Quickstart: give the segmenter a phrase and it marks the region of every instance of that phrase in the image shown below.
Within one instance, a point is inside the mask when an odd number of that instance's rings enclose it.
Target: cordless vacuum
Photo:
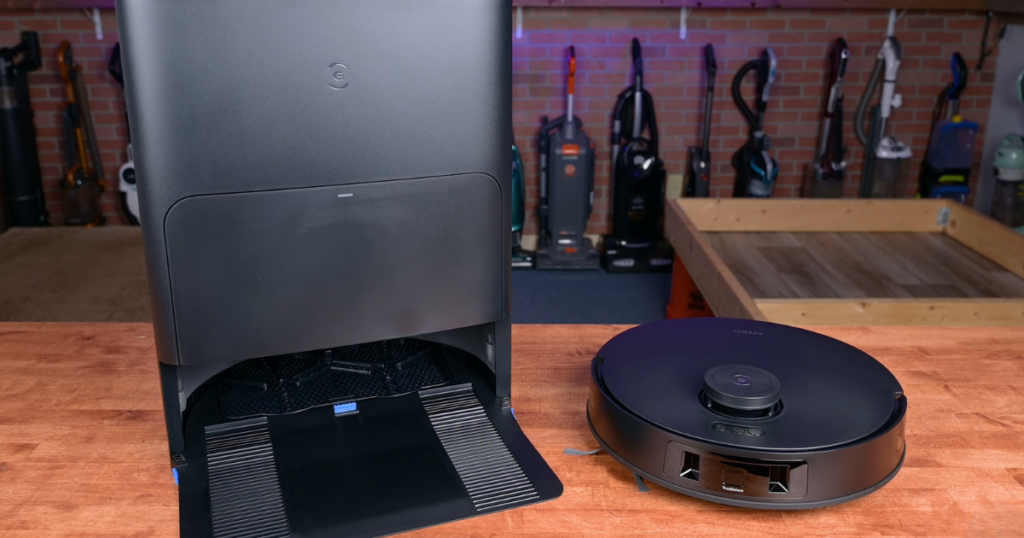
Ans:
[[[951,60],[952,81],[940,92],[933,110],[928,149],[920,170],[918,196],[928,198],[949,198],[966,204],[969,193],[968,183],[972,165],[978,124],[964,119],[959,115],[959,99],[967,83],[968,70],[965,62],[960,53],[954,53]]]
[[[27,73],[42,66],[38,33],[34,32],[22,32],[20,44],[0,49],[0,181],[3,187],[2,198],[6,198],[6,206],[0,212],[0,232],[8,226],[22,227],[48,225],[48,214],[44,200],[35,129],[28,88]]]
[[[521,242],[525,219],[525,177],[522,159],[518,148],[515,144],[513,134],[512,157],[512,228],[513,238],[511,264],[512,268],[533,268],[534,262],[533,252],[523,249]]]
[[[686,186],[686,197],[708,197],[710,193],[710,177],[711,169],[710,138],[715,81],[717,65],[713,47],[710,43],[704,47],[706,82],[706,94],[704,106],[701,147],[689,147]]]
[[[865,151],[859,194],[861,198],[882,198],[903,197],[912,153],[909,146],[886,134],[886,127],[893,108],[900,108],[903,99],[895,90],[902,54],[900,43],[895,36],[890,35],[885,38],[877,55],[876,63],[857,108],[855,118],[855,132]],[[864,131],[864,122],[868,107],[882,80],[880,103],[872,107],[869,131]]]
[[[808,166],[803,189],[804,196],[818,198],[842,198],[846,164],[845,157],[847,149],[843,144],[843,101],[842,86],[850,53],[845,39],[839,38],[835,41],[830,57],[830,66],[829,89],[826,99],[821,128],[819,146],[815,162]]]
[[[120,167],[118,175],[120,196],[123,212],[131,225],[140,225],[140,213],[132,146],[130,140],[130,125],[129,127],[129,142],[126,148],[127,161]],[[112,77],[124,88],[124,82],[120,48],[120,44],[116,43],[114,47],[108,65],[108,70]]]
[[[82,226],[91,227],[105,224],[105,219],[100,204],[100,198],[104,190],[101,164],[85,91],[82,83],[81,68],[74,60],[71,43],[63,40],[58,49],[58,66],[64,85],[67,102],[63,112],[63,119],[65,130],[65,168],[64,180],[60,182],[63,204],[65,225]]]
[[[671,269],[672,255],[671,247],[660,237],[659,228],[664,206],[666,172],[658,154],[658,132],[652,95],[643,87],[643,62],[641,45],[635,37],[632,42],[632,57],[634,69],[634,84],[625,89],[618,97],[613,114],[612,164],[614,177],[613,194],[613,232],[604,238],[604,265],[607,272],[638,272],[667,271]]]
[[[582,121],[573,115],[576,63],[575,48],[570,45],[567,114],[551,121],[544,117],[539,137],[540,171],[539,229],[538,248],[535,254],[535,265],[537,269],[555,270],[564,269],[599,269],[600,256],[590,239],[584,236],[593,206],[594,170],[594,142],[584,133]]]
[[[778,163],[770,154],[770,140],[763,130],[763,123],[771,88],[775,82],[777,67],[777,57],[770,47],[764,50],[759,58],[748,62],[742,66],[733,79],[731,89],[733,99],[751,128],[750,139],[732,156],[732,163],[736,171],[736,179],[734,189],[734,197],[748,197],[765,198],[771,196],[778,173]],[[745,75],[756,69],[758,78],[755,105],[756,112],[749,107],[741,95],[741,85]]]

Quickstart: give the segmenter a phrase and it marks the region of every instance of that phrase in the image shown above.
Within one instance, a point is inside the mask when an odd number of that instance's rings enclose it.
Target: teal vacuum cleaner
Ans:
[[[778,174],[778,162],[770,155],[770,139],[764,131],[763,124],[771,89],[775,82],[778,60],[772,48],[766,48],[758,59],[752,60],[743,65],[733,79],[731,89],[733,99],[751,128],[749,140],[732,156],[732,163],[736,171],[736,178],[733,197],[745,197],[766,198],[771,197]],[[745,75],[756,69],[758,77],[755,110],[751,110],[741,95],[741,84]]]
[[[539,235],[535,263],[537,269],[547,270],[600,269],[600,257],[591,240],[584,235],[593,207],[594,171],[595,158],[593,142],[584,131],[582,121],[573,115],[576,63],[574,47],[570,47],[567,114],[551,121],[544,117],[539,139],[540,166]]]
[[[954,53],[951,60],[952,80],[939,95],[933,109],[931,131],[927,153],[920,172],[918,196],[925,198],[947,198],[966,204],[969,193],[968,185],[975,148],[975,139],[978,128],[978,123],[965,120],[959,115],[959,98],[966,86],[968,72],[966,64],[960,53]]]
[[[996,152],[993,164],[995,180],[995,186],[990,213],[992,218],[1014,229],[1019,233],[1024,234],[1024,136],[1017,134],[1007,134],[1002,140],[1000,148]],[[1024,105],[1024,71],[1017,79],[1017,92],[1019,101]]]
[[[513,241],[511,263],[512,268],[533,268],[534,262],[533,252],[524,250],[521,243],[525,219],[525,177],[522,159],[518,148],[513,141],[512,150],[512,227]]]

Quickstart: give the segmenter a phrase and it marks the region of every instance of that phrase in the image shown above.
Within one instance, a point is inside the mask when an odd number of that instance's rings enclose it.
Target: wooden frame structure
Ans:
[[[711,245],[704,232],[912,232],[943,233],[1024,279],[1024,237],[959,203],[938,199],[916,200],[808,199],[690,199],[669,200],[666,205],[665,234],[715,314],[719,316],[760,320],[796,325],[963,325],[1024,326],[1024,298],[955,298],[925,299],[903,298],[837,299],[753,299]]]

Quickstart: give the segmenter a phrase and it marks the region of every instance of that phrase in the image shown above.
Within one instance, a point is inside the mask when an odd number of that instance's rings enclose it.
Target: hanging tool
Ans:
[[[804,196],[820,198],[842,198],[846,166],[845,157],[847,149],[843,144],[843,101],[842,86],[850,53],[845,39],[839,38],[835,41],[830,57],[830,65],[829,90],[826,99],[821,128],[818,152],[816,162],[808,166],[804,186]]]
[[[912,153],[909,146],[900,142],[894,137],[885,135],[888,120],[893,109],[902,106],[902,96],[895,92],[897,78],[902,57],[902,50],[897,37],[890,35],[885,38],[876,57],[876,62],[864,93],[861,97],[855,115],[855,134],[865,149],[865,155],[860,186],[860,198],[880,198],[903,197]],[[863,127],[869,104],[882,79],[880,103],[872,107],[869,131],[865,133]]]
[[[701,146],[689,148],[687,169],[686,192],[687,197],[708,197],[710,193],[710,178],[711,168],[710,139],[715,81],[717,70],[717,64],[714,52],[713,45],[709,43],[705,45],[704,49],[706,84],[706,94],[704,106]]]
[[[126,148],[127,161],[123,163],[118,172],[120,197],[122,205],[122,209],[126,217],[132,225],[140,225],[140,213],[135,171],[130,131],[126,112],[126,124],[128,128],[129,143]],[[114,47],[108,65],[108,71],[123,89],[124,85],[123,71],[121,59],[120,46],[118,42]]]
[[[634,83],[618,95],[613,115],[612,161],[613,179],[612,194],[613,222],[612,233],[605,236],[603,262],[607,272],[645,272],[670,270],[673,258],[670,246],[660,237],[659,228],[664,206],[666,171],[658,153],[659,137],[652,95],[644,88],[642,48],[638,39],[634,38],[631,45],[632,63],[634,71]],[[628,126],[630,130],[623,133],[623,128]]]
[[[569,64],[567,114],[549,122],[547,116],[543,118],[539,141],[540,164],[539,243],[535,256],[536,269],[599,269],[600,257],[591,240],[584,235],[593,207],[594,165],[594,142],[584,133],[582,121],[573,114],[575,86],[576,60],[574,47],[569,46]]]
[[[98,202],[104,186],[97,172],[99,161],[94,158],[91,164],[86,139],[91,130],[84,101],[79,67],[74,61],[71,45],[68,41],[63,41],[58,50],[58,61],[60,73],[64,83],[67,103],[64,113],[64,118],[66,133],[66,144],[65,148],[67,169],[62,182],[65,215],[65,224],[72,225],[97,226],[103,224],[104,219]]]
[[[732,163],[736,170],[736,179],[733,197],[755,197],[762,198],[771,196],[778,173],[778,163],[770,154],[770,140],[763,130],[764,119],[771,88],[775,82],[778,62],[774,51],[769,47],[764,50],[759,58],[748,62],[742,66],[733,79],[731,88],[733,99],[751,128],[750,139],[732,156]],[[758,75],[755,105],[756,113],[744,102],[741,93],[742,79],[750,72],[756,69]]]
[[[21,40],[17,45],[0,49],[0,182],[3,186],[2,198],[6,199],[5,207],[0,209],[0,232],[8,225],[20,227],[31,226],[44,226],[48,224],[48,214],[44,200],[36,138],[36,133],[28,88],[27,73],[42,66],[38,33],[34,32],[21,32]]]
[[[940,93],[933,108],[932,121],[926,155],[920,171],[918,196],[930,198],[949,198],[966,204],[969,193],[969,180],[975,147],[975,141],[978,125],[974,122],[964,120],[959,114],[959,105],[960,97],[967,84],[968,70],[964,60],[960,53],[954,53],[951,59],[952,80]]]

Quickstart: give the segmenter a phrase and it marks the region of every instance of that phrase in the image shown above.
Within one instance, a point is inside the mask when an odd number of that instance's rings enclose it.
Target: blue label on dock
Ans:
[[[337,416],[359,412],[358,411],[356,402],[344,402],[346,403],[334,404],[334,414]]]

